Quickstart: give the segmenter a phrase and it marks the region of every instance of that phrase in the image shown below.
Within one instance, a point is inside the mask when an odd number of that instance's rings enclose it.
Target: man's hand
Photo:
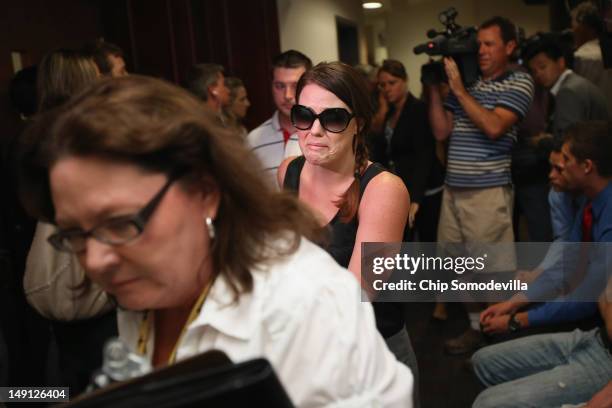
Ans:
[[[594,395],[588,403],[585,408],[612,408],[612,381],[610,381],[605,387]]]
[[[482,331],[487,334],[495,334],[506,333],[510,330],[508,328],[510,317],[510,315],[500,315],[502,316],[497,316],[487,319],[486,323],[482,323]]]
[[[413,228],[417,212],[418,212],[419,208],[419,203],[412,202],[410,205],[409,212],[408,221],[410,229],[411,228]]]
[[[440,85],[427,85],[425,88],[426,96],[428,107],[428,116],[434,138],[438,141],[444,141],[450,136],[453,124],[453,114],[444,108],[443,104],[442,95],[440,89]]]
[[[502,316],[508,316],[514,312],[518,309],[518,305],[513,302],[509,301],[505,301],[491,306],[486,309],[481,313],[480,318],[480,322],[483,326],[486,325],[488,320],[494,318]]]
[[[515,111],[503,106],[497,106],[491,109],[485,107],[467,91],[462,81],[459,69],[456,63],[452,59],[448,57],[444,59],[444,65],[448,80],[449,87],[471,122],[491,140],[495,140],[505,135],[519,119],[520,115]],[[434,135],[437,140],[444,140],[443,133],[438,134],[434,131]],[[430,115],[430,121],[433,127],[437,118]]]
[[[456,96],[466,93],[466,90],[462,81],[461,76],[459,69],[457,65],[453,59],[449,57],[444,57],[444,65],[447,77],[448,77],[448,83],[451,90]]]

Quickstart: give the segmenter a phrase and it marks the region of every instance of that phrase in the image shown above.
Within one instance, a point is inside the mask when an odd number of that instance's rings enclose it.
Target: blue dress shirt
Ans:
[[[596,302],[578,301],[554,301],[546,302],[528,312],[529,325],[534,326],[579,320],[594,315],[598,310]],[[592,241],[602,243],[612,242],[612,182],[592,200],[593,223],[592,230]],[[605,248],[595,249],[596,255],[589,264],[586,276],[570,295],[567,299],[579,299],[583,300],[597,291],[601,291],[605,287],[607,266]],[[527,298],[536,300],[541,299],[552,293],[560,293],[567,284],[567,269],[561,264],[566,262],[557,262],[553,266],[544,271],[529,287],[525,294]],[[573,223],[568,242],[580,242],[582,238],[582,215],[586,202],[582,202]],[[567,251],[568,246],[566,246],[565,256],[577,253],[577,245],[572,245],[573,251]]]

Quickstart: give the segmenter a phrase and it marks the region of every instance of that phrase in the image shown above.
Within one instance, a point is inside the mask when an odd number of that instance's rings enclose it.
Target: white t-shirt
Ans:
[[[253,272],[254,286],[251,293],[241,295],[237,302],[232,303],[233,298],[225,279],[219,276],[214,283],[199,315],[188,328],[177,350],[177,361],[216,348],[224,352],[235,362],[261,357],[268,358],[293,402],[300,407],[412,407],[413,376],[409,369],[395,358],[376,329],[373,309],[369,303],[361,301],[360,287],[352,274],[339,266],[323,249],[303,238],[295,254],[269,264]],[[131,347],[135,348],[143,315],[139,312],[120,311],[118,316],[119,336]],[[154,338],[150,335],[147,350],[151,360]]]

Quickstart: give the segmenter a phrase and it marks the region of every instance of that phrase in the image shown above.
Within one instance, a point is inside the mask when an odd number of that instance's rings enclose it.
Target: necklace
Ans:
[[[187,320],[182,328],[178,338],[168,359],[168,364],[173,364],[176,359],[176,355],[178,347],[188,327],[197,317],[200,313],[212,285],[213,279],[211,279],[207,284],[199,296],[191,310]],[[137,350],[140,355],[146,355],[147,349],[147,345],[153,324],[153,317],[154,315],[152,310],[148,310],[140,324],[139,332],[139,336],[137,344]]]

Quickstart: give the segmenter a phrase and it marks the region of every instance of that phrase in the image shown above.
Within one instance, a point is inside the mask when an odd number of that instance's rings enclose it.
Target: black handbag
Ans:
[[[266,359],[260,358],[234,364],[221,351],[210,351],[172,365],[135,379],[120,383],[116,383],[104,388],[85,395],[64,406],[72,408],[96,408],[100,407],[133,408],[149,408],[153,406],[157,408],[194,407],[233,407],[258,406],[276,408],[290,408],[294,407],[289,397],[270,364]]]

